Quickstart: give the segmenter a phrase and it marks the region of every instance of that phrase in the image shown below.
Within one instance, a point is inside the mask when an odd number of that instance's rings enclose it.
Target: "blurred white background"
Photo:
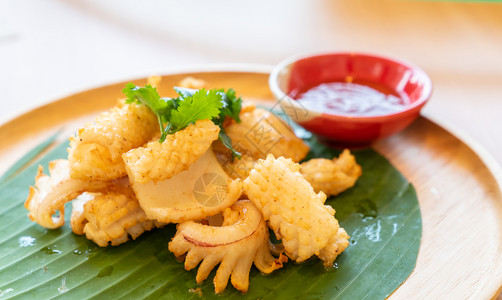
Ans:
[[[109,83],[157,74],[163,74],[204,65],[215,65],[239,63],[272,65],[293,54],[336,50],[374,52],[409,60],[422,67],[432,77],[435,88],[432,99],[423,113],[444,125],[462,130],[479,140],[494,153],[497,152],[502,121],[497,121],[502,110],[502,3],[433,2],[429,1],[352,0],[346,1],[314,0],[269,1],[189,0],[185,1],[89,0],[0,0],[0,75],[1,99],[0,120],[5,121],[29,109],[68,94]]]

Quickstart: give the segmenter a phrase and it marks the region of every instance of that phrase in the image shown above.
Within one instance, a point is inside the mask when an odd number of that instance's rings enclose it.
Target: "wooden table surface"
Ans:
[[[422,113],[462,138],[471,139],[495,159],[488,162],[496,169],[502,162],[502,9],[502,3],[368,0],[331,1],[327,0],[310,1],[306,0],[276,1],[257,0],[233,2],[220,0],[152,1],[112,0],[106,2],[95,0],[37,0],[14,1],[0,0],[0,87],[2,91],[0,121],[5,121],[23,112],[68,94],[113,82],[188,69],[219,67],[223,64],[261,64],[272,65],[291,55],[306,52],[337,51],[355,51],[379,53],[408,60],[420,66],[431,76],[434,86],[433,96]]]

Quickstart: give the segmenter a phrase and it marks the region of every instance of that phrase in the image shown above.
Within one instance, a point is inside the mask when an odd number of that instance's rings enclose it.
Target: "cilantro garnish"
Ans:
[[[157,116],[161,133],[160,142],[163,142],[168,134],[172,134],[183,129],[199,120],[210,119],[220,127],[219,139],[227,148],[231,150],[234,157],[240,158],[241,154],[232,147],[231,140],[225,132],[223,126],[226,117],[229,117],[240,123],[239,113],[241,109],[242,101],[241,97],[237,98],[234,90],[230,89],[226,92],[222,89],[214,89],[207,91],[205,89],[197,90],[182,88],[175,88],[176,92],[180,95],[176,98],[161,98],[156,89],[150,85],[143,87],[139,87],[129,82],[122,91],[126,97],[126,103],[132,103],[143,104],[150,108]]]
[[[240,117],[239,117],[242,105],[242,97],[236,97],[236,92],[232,89],[228,89],[225,93],[224,89],[219,89],[217,90],[210,90],[212,91],[216,91],[221,97],[222,106],[220,110],[219,114],[211,119],[214,123],[220,127],[219,139],[232,153],[233,157],[241,158],[241,153],[235,150],[232,146],[230,137],[226,133],[223,127],[223,124],[226,118],[229,117],[233,119],[237,122],[240,122]],[[197,90],[185,88],[175,87],[176,92],[183,97],[188,97],[192,95],[197,92]]]

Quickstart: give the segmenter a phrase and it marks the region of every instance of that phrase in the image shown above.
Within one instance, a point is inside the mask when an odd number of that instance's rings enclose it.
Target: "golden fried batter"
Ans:
[[[298,171],[301,166],[288,159],[281,157],[276,159],[270,154],[266,160],[258,161],[248,178],[244,180],[244,191],[249,198],[261,211],[278,238],[282,241],[287,255],[296,262],[301,262],[315,255],[322,259],[326,266],[330,266],[337,255],[343,251],[349,243],[342,231],[338,234],[340,228],[338,222],[334,217],[334,208],[323,204],[327,196],[321,192],[316,194],[311,186]]]
[[[97,193],[89,194],[84,198],[77,199],[72,202],[73,207],[71,219],[72,229],[75,234],[85,234],[88,239],[92,240],[101,247],[105,247],[109,244],[115,246],[126,242],[130,238],[135,239],[145,231],[149,231],[155,227],[159,227],[165,224],[146,219],[145,213],[139,206],[134,194],[130,188],[125,188],[114,191],[110,191],[105,193]]]
[[[287,258],[281,255],[277,259],[271,255],[268,228],[259,210],[249,200],[241,200],[225,210],[223,216],[224,220],[222,226],[211,226],[189,221],[178,225],[176,235],[169,244],[169,250],[179,257],[186,253],[185,264],[185,269],[190,270],[194,268],[200,263],[196,278],[198,284],[206,279],[213,268],[220,264],[214,278],[215,292],[220,293],[224,291],[227,285],[229,277],[233,286],[242,292],[247,292],[249,284],[249,273],[253,263],[262,272],[267,274],[281,267]]]
[[[219,154],[218,158],[229,175],[235,178],[245,179],[252,168],[257,159],[265,159],[268,153],[272,154],[277,157],[282,156],[290,158],[297,163],[304,158],[310,149],[301,139],[297,137],[289,126],[281,119],[272,113],[266,110],[252,106],[248,106],[240,115],[241,123],[231,122],[224,127],[227,134],[231,139],[233,147],[238,151],[243,153],[244,160],[232,159],[231,154],[228,150],[223,147],[221,143],[215,143],[213,149]]]
[[[122,101],[119,101],[118,105],[110,110],[99,115],[95,118],[93,122],[88,123],[77,132],[75,136],[70,137],[70,145],[68,158],[71,170],[70,174],[72,178],[78,179],[97,180],[111,180],[125,176],[126,172],[122,158],[122,154],[131,149],[141,146],[151,139],[154,134],[159,131],[157,118],[149,108],[144,105],[130,104],[126,104]]]
[[[234,122],[224,129],[235,145],[242,149],[248,149],[252,154],[255,159],[264,158],[270,153],[277,157],[282,156],[290,158],[297,163],[306,156],[309,148],[301,139],[297,137],[289,126],[281,119],[269,111],[259,108],[243,113],[240,117],[242,122],[238,123]]]
[[[310,160],[302,163],[301,166],[300,172],[304,177],[313,187],[316,193],[322,191],[328,196],[337,195],[354,185],[357,180],[362,174],[362,169],[357,163],[354,157],[347,148],[340,155],[339,157],[332,160],[320,158]]]
[[[318,256],[324,263],[325,267],[331,267],[333,262],[339,254],[345,250],[349,244],[349,236],[345,230],[345,229],[340,227],[337,232],[336,236],[332,237],[326,247],[321,250]]]
[[[175,133],[167,136],[164,142],[154,141],[149,142],[145,147],[140,147],[129,151],[123,155],[127,170],[128,176],[135,182],[140,183],[155,182],[167,179],[187,169],[208,150],[212,142],[218,138],[219,127],[209,120],[199,120],[194,124],[190,125],[186,128]]]

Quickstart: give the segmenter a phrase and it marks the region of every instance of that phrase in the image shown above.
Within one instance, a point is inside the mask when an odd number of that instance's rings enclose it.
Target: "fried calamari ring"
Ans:
[[[43,168],[39,165],[38,173],[35,179],[35,186],[30,186],[30,191],[24,205],[29,211],[28,215],[31,220],[46,228],[54,229],[60,227],[64,224],[64,204],[72,200],[85,191],[96,192],[107,189],[109,185],[116,184],[112,182],[83,180],[70,178],[70,173],[69,162],[63,159],[59,159],[49,162],[49,175],[43,174]],[[59,210],[59,216],[56,215]]]
[[[267,274],[281,267],[288,259],[282,255],[276,258],[271,255],[268,228],[259,210],[249,200],[240,200],[231,207],[226,209],[223,214],[224,220],[222,226],[210,226],[190,221],[178,224],[177,233],[169,244],[169,250],[179,257],[186,253],[185,264],[185,269],[190,270],[194,268],[202,261],[199,267],[196,278],[197,283],[204,281],[215,266],[220,264],[214,278],[215,292],[220,293],[224,291],[227,285],[229,277],[233,286],[242,292],[247,292],[249,285],[249,273],[253,263],[262,272]]]

